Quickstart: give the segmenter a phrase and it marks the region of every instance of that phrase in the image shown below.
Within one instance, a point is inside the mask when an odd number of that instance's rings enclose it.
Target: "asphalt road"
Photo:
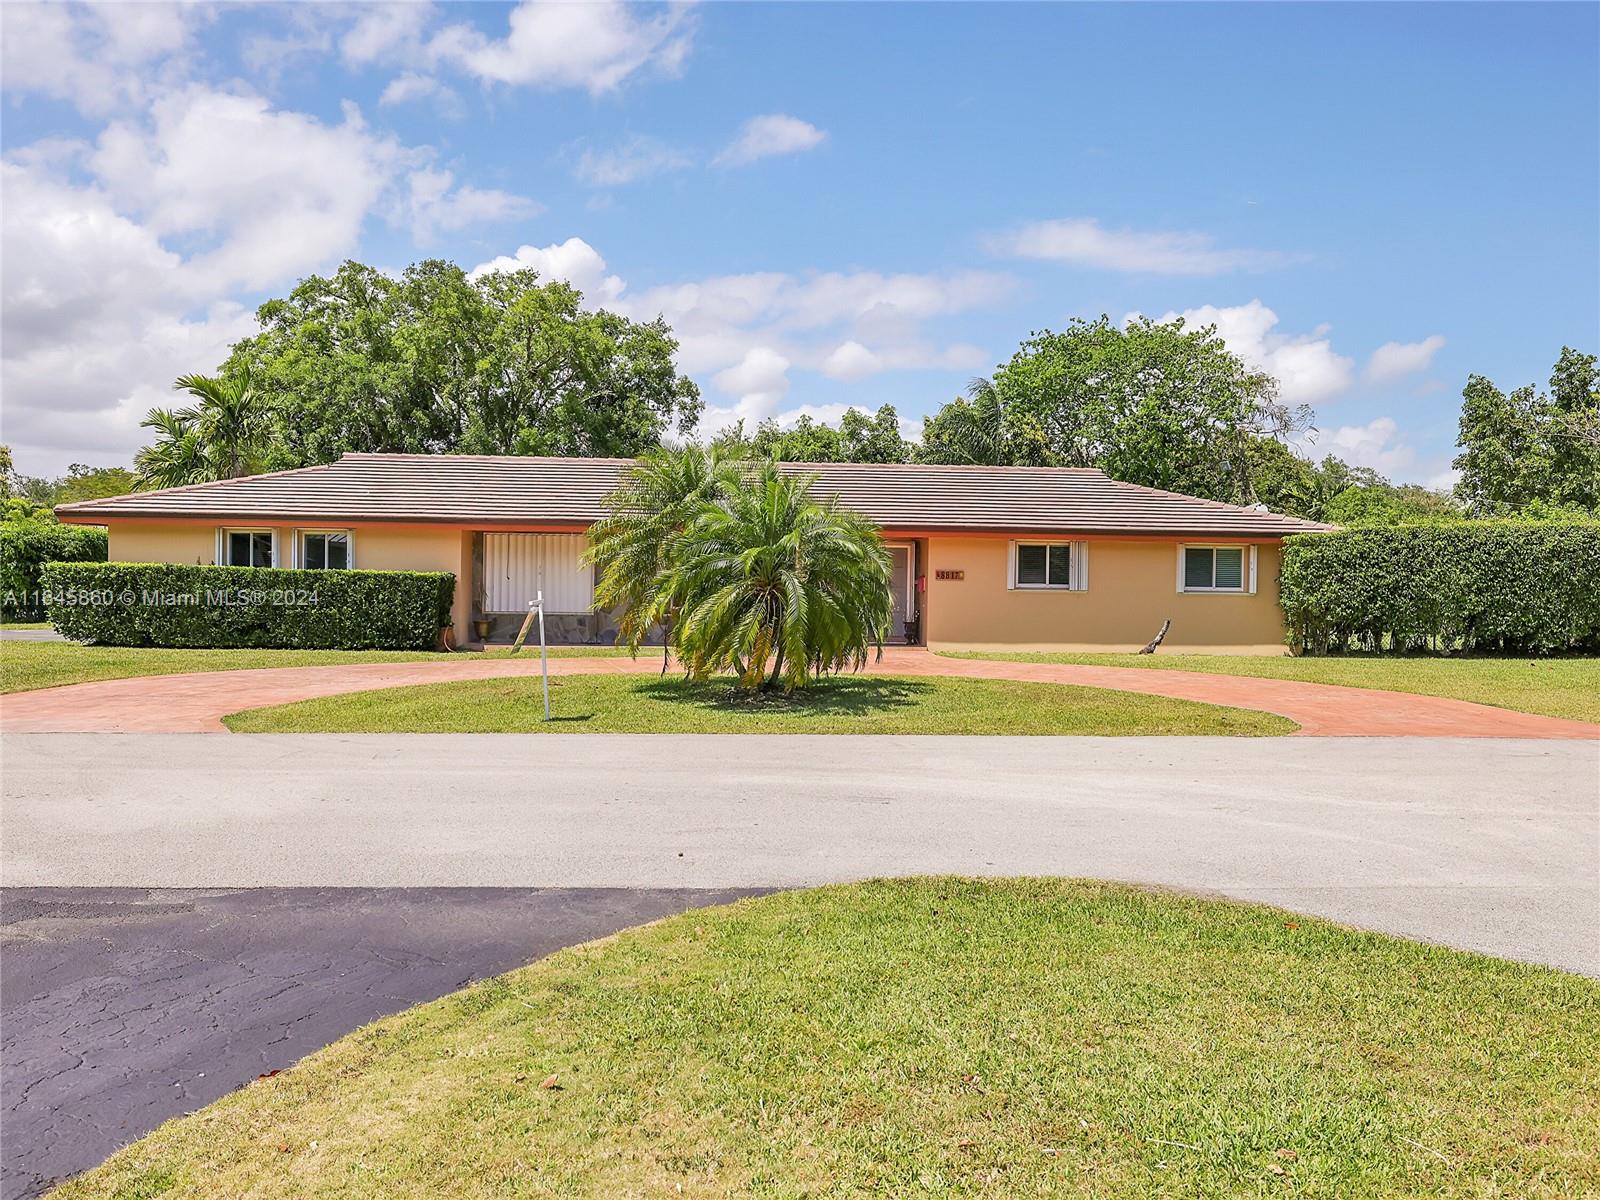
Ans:
[[[15,886],[250,887],[788,887],[869,876],[926,872],[1080,875],[1164,884],[1271,902],[1357,925],[1600,975],[1600,742],[1481,739],[1334,739],[503,735],[167,735],[8,735],[3,738],[4,881]]]
[[[456,990],[475,979],[503,972],[559,948],[691,907],[734,899],[734,891],[583,889],[263,889],[259,890],[11,889],[0,894],[0,1198],[12,1200],[39,1194],[53,1181],[87,1168],[170,1117],[193,1110],[379,1017]]]

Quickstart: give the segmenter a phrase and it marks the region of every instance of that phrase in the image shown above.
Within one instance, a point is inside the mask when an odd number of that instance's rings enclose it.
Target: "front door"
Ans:
[[[888,548],[891,559],[891,583],[892,607],[891,622],[887,640],[893,643],[902,643],[908,640],[906,636],[906,622],[915,619],[915,596],[912,579],[914,561],[912,547],[907,545],[893,545]]]

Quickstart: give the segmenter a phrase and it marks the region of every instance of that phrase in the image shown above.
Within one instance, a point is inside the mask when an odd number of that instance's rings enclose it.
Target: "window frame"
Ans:
[[[356,539],[353,530],[348,528],[332,528],[310,527],[295,529],[293,539],[293,550],[294,566],[299,569],[348,570],[356,570]],[[306,566],[305,537],[316,535],[340,535],[346,539],[347,551],[347,564],[342,568],[334,568],[330,567],[312,568]]]
[[[266,569],[276,568],[281,560],[279,529],[272,527],[238,526],[224,526],[218,528],[216,561],[219,565],[240,566],[256,569],[255,564],[236,564],[231,561],[231,536],[235,534],[267,534],[270,538],[270,561]]]
[[[1196,543],[1190,542],[1177,544],[1176,584],[1178,593],[1218,595],[1252,595],[1257,593],[1257,577],[1258,547],[1254,544],[1247,545],[1235,542],[1213,543]],[[1192,586],[1187,583],[1186,566],[1187,553],[1191,550],[1207,550],[1212,552],[1212,566],[1211,579],[1215,582],[1215,552],[1219,550],[1237,550],[1241,552],[1241,578],[1239,587]]]
[[[1057,538],[1025,538],[1010,540],[1008,555],[1007,589],[1012,591],[1047,592],[1086,592],[1088,585],[1088,542]],[[1044,547],[1046,551],[1046,583],[1024,583],[1019,580],[1019,550],[1023,547]],[[1068,551],[1068,580],[1062,583],[1049,582],[1049,548],[1066,547]]]

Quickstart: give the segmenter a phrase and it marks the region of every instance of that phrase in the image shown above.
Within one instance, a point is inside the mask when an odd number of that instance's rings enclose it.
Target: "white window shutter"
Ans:
[[[1176,548],[1176,591],[1183,594],[1186,590],[1185,583],[1185,562],[1186,548],[1185,544],[1179,543]]]
[[[1253,595],[1257,593],[1257,569],[1258,547],[1252,544],[1249,548],[1248,579],[1248,592]]]
[[[1007,590],[1015,590],[1017,573],[1016,567],[1017,557],[1017,542],[1013,540],[1008,543]]]
[[[1088,556],[1089,542],[1081,541],[1073,544],[1074,577],[1073,584],[1074,590],[1083,591],[1088,591]]]

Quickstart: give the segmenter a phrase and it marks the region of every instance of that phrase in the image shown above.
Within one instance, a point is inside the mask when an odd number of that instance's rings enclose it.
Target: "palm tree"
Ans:
[[[654,627],[660,626],[666,632],[662,670],[665,674],[678,607],[672,596],[659,587],[677,539],[705,504],[731,492],[739,486],[740,471],[736,460],[722,449],[691,446],[681,450],[660,449],[646,453],[605,500],[606,515],[589,529],[590,546],[585,560],[600,567],[595,599],[602,608],[620,608],[619,634],[634,654]]]
[[[175,388],[189,393],[198,403],[181,409],[152,409],[140,426],[157,431],[156,441],[136,453],[135,464],[140,488],[176,486],[242,476],[260,469],[264,437],[264,411],[261,397],[247,371],[231,377],[182,376],[175,383]]]
[[[675,633],[677,653],[694,679],[730,669],[746,688],[772,689],[781,682],[787,692],[808,684],[816,674],[863,666],[872,647],[880,649],[891,617],[889,558],[875,525],[834,498],[819,503],[808,494],[815,476],[782,474],[770,460],[750,469],[739,487],[706,503],[669,548],[670,563],[655,591],[682,609]]]

